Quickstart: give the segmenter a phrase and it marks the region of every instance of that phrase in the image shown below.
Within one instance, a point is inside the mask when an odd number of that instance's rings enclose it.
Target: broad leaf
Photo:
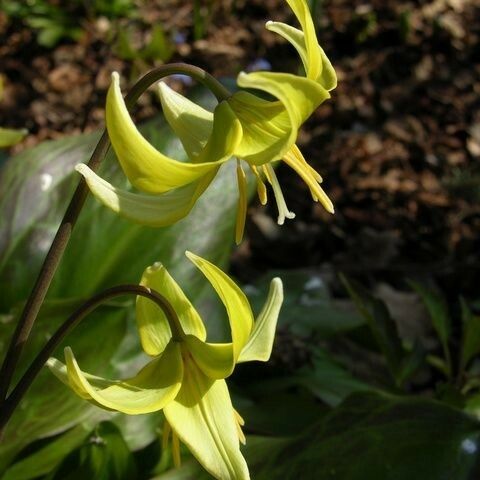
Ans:
[[[461,359],[461,367],[462,371],[466,368],[469,363],[474,357],[480,353],[480,316],[473,314],[466,302],[462,298],[461,305],[462,312],[463,332]]]
[[[278,395],[289,391],[293,388],[301,387],[307,389],[316,397],[322,400],[326,405],[333,406],[337,405],[354,392],[369,391],[375,391],[375,388],[356,378],[341,365],[335,361],[324,351],[318,346],[307,364],[296,370],[270,379],[263,379],[259,382],[248,381],[244,388],[255,397],[266,398],[273,395]],[[246,370],[246,379],[250,370]]]
[[[92,428],[96,420],[109,415],[81,400],[65,387],[45,368],[36,379],[31,388],[20,404],[7,427],[4,439],[0,447],[0,472],[7,466],[18,452],[32,441],[57,434],[81,422],[87,422]],[[100,374],[111,374],[115,372],[110,360],[125,336],[126,328],[126,308],[103,307],[91,315],[69,336],[64,344],[72,347],[85,367]],[[49,316],[41,314],[27,354],[30,358],[33,349],[38,350],[55,329],[65,318],[61,315]],[[62,356],[62,347],[57,353]]]
[[[443,346],[448,345],[451,327],[451,321],[449,315],[448,308],[444,298],[443,298],[438,294],[422,285],[416,282],[412,281],[408,282],[421,298],[425,305],[431,318],[432,324]]]
[[[335,301],[331,297],[327,284],[317,272],[305,270],[276,270],[269,272],[254,285],[249,285],[246,289],[250,300],[256,311],[260,309],[268,292],[269,284],[273,277],[281,277],[284,287],[284,300],[279,319],[279,327],[286,327],[297,335],[308,337],[317,332],[323,340],[354,329],[364,324],[362,317],[352,308],[348,309],[345,305]]]
[[[117,427],[109,422],[103,422],[96,427],[84,445],[70,454],[54,472],[48,476],[48,480],[82,480],[86,479],[97,480],[129,480],[137,477],[137,469],[131,452]]]
[[[402,344],[395,323],[391,317],[387,308],[382,301],[374,297],[364,288],[359,284],[341,275],[341,279],[360,312],[368,325],[377,344],[386,359],[389,369],[397,384],[400,384],[403,377],[401,371],[404,354]]]
[[[372,394],[357,394],[352,396],[304,434],[304,436],[252,468],[255,480],[274,480],[282,478],[357,480],[437,480],[444,479],[467,480],[478,478],[480,462],[480,423],[460,411],[427,399],[405,398]]]
[[[52,441],[42,448],[16,463],[5,472],[4,476],[1,476],[2,480],[30,480],[49,473],[61,462],[63,458],[80,445],[85,439],[90,431],[85,425],[80,424]]]
[[[245,453],[252,477],[256,480],[302,479],[307,480],[472,480],[478,478],[480,473],[480,423],[460,411],[432,400],[359,393],[352,396],[328,415],[324,416],[301,435],[293,438],[247,438]],[[202,480],[211,478],[190,460],[181,469],[168,471],[153,480]]]

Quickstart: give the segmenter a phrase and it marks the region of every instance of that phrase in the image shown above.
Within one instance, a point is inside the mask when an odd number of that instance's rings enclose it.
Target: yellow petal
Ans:
[[[330,96],[327,90],[315,81],[289,74],[268,72],[254,72],[249,74],[243,73],[239,74],[237,82],[240,87],[262,90],[279,100],[272,102],[266,101],[245,92],[239,92],[233,95],[229,100],[230,105],[242,124],[244,135],[241,143],[236,150],[236,155],[253,165],[260,165],[282,158],[295,142],[299,128],[302,124],[320,104]]]
[[[187,257],[200,269],[216,291],[223,303],[227,311],[231,330],[234,355],[235,361],[248,340],[253,324],[253,316],[251,308],[247,298],[240,288],[235,284],[231,278],[214,265],[206,260],[190,252],[186,252]]]
[[[292,133],[292,125],[288,114],[283,103],[276,101],[268,101],[244,91],[238,91],[228,101],[241,123],[243,134],[242,140],[235,151],[235,155],[253,165],[260,165],[272,160],[280,158],[288,146]]]
[[[154,195],[137,194],[124,190],[115,187],[96,174],[84,164],[76,165],[76,170],[83,175],[93,195],[107,207],[122,216],[134,222],[153,227],[161,227],[173,224],[186,216],[194,206],[196,201],[203,193],[215,176],[218,171],[217,167],[198,180],[182,187],[162,194]]]
[[[274,278],[271,283],[268,298],[254,325],[253,329],[248,342],[243,349],[238,360],[239,363],[250,361],[261,361],[265,362],[269,360],[273,345],[277,322],[281,306],[283,302],[283,286],[280,278]]]
[[[202,340],[206,339],[206,333],[204,325],[199,315],[180,287],[170,275],[165,267],[159,262],[144,271],[140,284],[156,291],[165,297],[171,304],[177,315],[183,330],[187,334],[192,334]],[[163,351],[171,338],[171,331],[164,313],[155,303],[145,297],[137,297],[136,308],[136,319],[142,345],[146,353],[150,355],[157,355]]]
[[[236,218],[235,241],[238,246],[241,242],[243,237],[246,219],[247,207],[247,186],[246,175],[240,163],[241,162],[237,162],[237,180],[239,192],[238,206],[237,211]]]
[[[176,398],[164,408],[165,415],[172,428],[183,442],[206,470],[217,479],[226,480],[246,480],[250,479],[247,465],[240,451],[239,442],[234,412],[227,386],[224,380],[212,380],[204,374],[191,358],[186,357],[184,366],[185,372],[182,387]]]
[[[305,78],[286,73],[268,72],[261,72],[243,73],[238,74],[237,82],[240,87],[245,88],[259,89],[270,94],[279,100],[283,104],[286,109],[293,126],[297,129],[321,103],[330,97],[328,91],[319,84],[315,82]]]
[[[207,343],[200,340],[196,337],[188,334],[185,339],[189,351],[197,364],[200,368],[209,378],[216,379],[222,379],[228,377],[234,371],[235,361],[234,352],[232,343]]]
[[[166,83],[161,82],[158,89],[163,112],[168,123],[180,140],[190,158],[198,157],[205,146],[212,131],[213,125],[213,113],[206,110],[190,100],[173,90]]]
[[[63,381],[68,377],[68,383],[75,392],[81,396],[104,408],[130,414],[139,414],[150,413],[161,409],[175,398],[180,389],[183,375],[183,366],[179,343],[171,342],[167,347],[162,355],[149,362],[135,377],[121,381],[114,381],[87,374],[81,371],[70,348],[65,348],[66,367],[54,359],[50,359],[47,364],[58,377]]]
[[[217,106],[214,122],[213,135],[205,147],[208,151],[209,161],[204,163],[183,163],[170,158],[157,151],[140,133],[130,117],[121,93],[118,73],[113,73],[112,82],[107,95],[106,120],[109,136],[118,159],[129,181],[139,190],[149,193],[162,193],[198,180],[230,157],[241,136],[241,128],[238,121],[226,102],[223,102]],[[215,129],[215,123],[221,126]]]
[[[297,18],[301,26],[301,30],[280,22],[267,22],[266,28],[279,34],[292,44],[299,54],[304,65],[307,74],[307,78],[319,82],[323,87],[329,91],[336,87],[337,81],[335,72],[328,58],[323,50],[318,43],[314,25],[308,4],[305,0],[287,0],[287,2]]]

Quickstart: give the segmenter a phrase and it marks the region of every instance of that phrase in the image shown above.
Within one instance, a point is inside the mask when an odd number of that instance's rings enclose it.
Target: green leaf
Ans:
[[[247,431],[263,435],[275,436],[298,435],[318,419],[322,408],[315,397],[306,388],[276,390],[272,389],[256,396],[254,400],[241,398],[240,400],[234,397],[234,405],[244,418]],[[325,407],[325,413],[329,409]]]
[[[137,477],[137,471],[133,456],[130,451],[118,428],[110,422],[101,422],[84,445],[70,454],[52,474],[48,476],[48,480],[82,480],[86,479],[97,480],[130,480]]]
[[[115,47],[115,52],[121,59],[130,61],[135,59],[139,56],[139,52],[133,49],[132,45],[132,41],[128,32],[128,30],[124,29],[119,29],[117,41]]]
[[[409,285],[413,288],[423,301],[428,311],[434,328],[442,344],[447,344],[448,342],[451,328],[451,323],[446,302],[445,299],[438,294],[418,283],[413,281],[408,281]]]
[[[151,40],[145,48],[141,52],[142,58],[147,61],[160,60],[167,63],[174,53],[174,46],[172,42],[166,34],[161,24],[159,23],[153,27]]]
[[[405,355],[399,369],[397,376],[398,381],[399,385],[404,385],[407,381],[411,379],[414,374],[419,370],[424,363],[426,354],[425,350],[422,344],[417,339],[413,345],[410,352]]]
[[[418,283],[413,281],[408,281],[409,285],[414,289],[421,298],[427,309],[434,328],[438,336],[442,346],[445,357],[446,369],[446,375],[450,376],[452,372],[451,358],[450,351],[448,344],[451,330],[451,321],[447,305],[445,299],[438,294]]]
[[[395,379],[396,383],[400,383],[399,374],[403,360],[404,353],[401,341],[395,323],[391,317],[385,304],[380,300],[374,297],[364,288],[359,284],[342,275],[340,277],[348,292],[354,301],[359,311],[363,316],[373,335],[378,346],[384,355],[392,375]]]
[[[335,300],[331,299],[329,290],[325,282],[318,273],[306,270],[276,270],[270,271],[252,286],[247,286],[248,296],[255,311],[259,311],[268,293],[269,285],[272,278],[277,277],[281,278],[284,286],[284,299],[279,318],[279,327],[288,327],[291,332],[302,337],[309,337],[316,333],[324,339],[353,330],[364,324],[362,317],[353,309],[349,309]]]
[[[460,411],[431,400],[362,393],[353,395],[305,433],[301,438],[255,465],[251,464],[252,476],[257,480],[285,478],[356,480],[441,480],[445,479],[466,480],[477,478],[480,455],[480,424]]]
[[[358,393],[350,397],[338,407],[315,423],[301,435],[293,438],[248,437],[244,452],[250,467],[251,477],[256,480],[299,479],[314,480],[472,480],[478,477],[480,461],[480,423],[460,411],[432,400],[365,393]],[[151,480],[202,480],[210,478],[192,461],[187,461],[181,468],[167,472]]]
[[[293,388],[301,387],[307,389],[316,397],[320,399],[326,404],[330,406],[336,406],[352,393],[362,391],[376,391],[375,387],[371,386],[356,378],[341,365],[335,361],[324,351],[318,346],[313,353],[310,363],[291,373],[269,379],[262,379],[260,383],[249,380],[245,387],[253,396],[262,398],[281,394],[282,392],[289,391]]]
[[[297,378],[301,384],[312,391],[317,397],[321,399],[328,405],[333,406],[337,405],[351,394],[355,392],[376,390],[375,388],[357,379],[340,365],[332,360],[327,354],[319,349],[317,349],[312,360],[312,368],[304,367],[299,373]]]
[[[11,419],[0,447],[0,474],[20,450],[35,440],[58,434],[84,421],[91,428],[99,419],[111,416],[79,398],[62,384],[45,368],[39,375]],[[92,314],[77,327],[73,334],[68,337],[58,351],[60,355],[64,345],[71,345],[85,367],[99,374],[113,374],[115,370],[110,361],[125,335],[126,309],[115,307],[102,307]],[[39,318],[25,356],[22,360],[20,370],[24,370],[26,364],[41,347],[46,340],[66,317],[59,312],[56,316],[50,314],[50,308],[46,308]]]
[[[29,480],[47,474],[60,463],[62,459],[84,441],[90,430],[84,425],[80,424],[57,438],[42,448],[11,466],[1,478],[4,480]]]
[[[464,371],[468,364],[474,357],[480,353],[480,316],[473,314],[464,299],[461,299],[461,305],[463,328],[463,334],[461,354],[461,370]]]

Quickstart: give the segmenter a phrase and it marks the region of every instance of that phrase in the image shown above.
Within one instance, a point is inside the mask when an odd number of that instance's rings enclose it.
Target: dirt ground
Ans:
[[[278,173],[289,206],[298,217],[279,228],[273,202],[266,209],[253,202],[246,231],[248,239],[235,255],[233,269],[244,280],[250,280],[267,268],[331,267],[370,282],[386,281],[395,288],[404,288],[404,278],[420,277],[437,283],[452,299],[460,293],[478,299],[479,264],[480,190],[480,8],[475,0],[396,1],[386,0],[323,0],[316,11],[319,39],[338,72],[339,86],[302,129],[298,142],[306,158],[324,176],[324,187],[336,205],[335,216],[329,215],[317,204],[312,203],[306,186],[285,166]],[[0,107],[0,126],[28,128],[30,135],[13,152],[22,150],[44,140],[103,127],[105,95],[113,69],[131,82],[141,73],[162,62],[158,59],[126,59],[119,46],[118,32],[128,29],[133,49],[144,48],[155,25],[160,24],[174,46],[170,60],[197,64],[217,76],[234,76],[242,69],[270,65],[273,70],[297,71],[297,56],[285,42],[263,28],[267,19],[291,20],[290,12],[282,0],[223,0],[212,3],[211,11],[204,9],[205,32],[195,41],[192,2],[184,0],[157,0],[140,3],[137,17],[112,21],[102,17],[82,20],[83,33],[77,41],[65,40],[50,50],[39,46],[31,29],[0,12],[0,72],[6,83],[6,96]],[[153,95],[143,96],[135,118],[144,120],[159,111]],[[181,89],[180,81],[172,82]]]

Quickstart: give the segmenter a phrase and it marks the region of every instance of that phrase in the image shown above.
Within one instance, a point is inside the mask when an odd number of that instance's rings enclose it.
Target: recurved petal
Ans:
[[[217,164],[224,162],[230,158],[235,152],[242,140],[243,136],[243,129],[240,121],[227,101],[223,101],[215,107],[212,133],[199,156],[192,159],[197,164],[206,163],[215,158]]]
[[[156,291],[162,295],[170,302],[178,317],[184,332],[195,336],[202,340],[206,339],[206,333],[204,325],[199,315],[180,287],[161,263],[156,263],[144,271],[140,284]],[[171,332],[168,322],[162,310],[150,300],[139,296],[136,303],[136,319],[142,345],[146,353],[150,355],[157,355],[162,352],[170,340]]]
[[[309,7],[306,0],[287,0],[287,2],[297,18],[300,24],[305,37],[305,41],[307,53],[308,65],[308,78],[317,79],[321,72],[321,63],[319,63],[316,55],[317,51],[316,50],[318,43],[316,36],[315,27],[311,15]]]
[[[238,75],[237,82],[240,87],[245,88],[259,89],[270,94],[279,100],[283,104],[286,109],[294,127],[297,129],[311,114],[321,103],[330,97],[328,91],[319,84],[306,78],[286,73],[270,72],[259,72],[245,73],[243,72]]]
[[[265,100],[253,94],[243,91],[238,91],[227,100],[241,123],[243,134],[242,140],[235,150],[235,155],[253,165],[260,165],[275,159],[279,159],[288,148],[293,128],[286,108],[281,102]]]
[[[125,218],[138,223],[154,227],[161,227],[173,224],[187,215],[195,204],[196,200],[200,197],[216,175],[218,169],[216,168],[198,180],[189,184],[162,194],[154,195],[137,194],[115,187],[92,171],[88,166],[79,163],[75,168],[85,179],[93,195],[107,207]]]
[[[226,480],[249,480],[248,468],[239,448],[239,441],[233,408],[227,386],[224,380],[213,380],[207,377],[191,358],[186,358],[184,366],[184,377],[181,389],[174,401],[165,406],[164,412],[168,422],[184,444],[186,444],[192,453],[207,471],[217,479]]]
[[[232,279],[217,267],[206,260],[190,252],[186,252],[187,257],[196,265],[209,281],[221,299],[227,311],[231,330],[234,356],[236,361],[242,349],[247,342],[253,325],[253,314],[247,298],[240,288],[234,283]]]
[[[237,363],[251,361],[268,361],[270,357],[273,345],[277,322],[281,306],[283,302],[283,286],[280,278],[274,278],[271,282],[268,298],[263,308],[255,322],[253,329],[249,338],[248,342],[242,350]]]
[[[165,83],[161,82],[158,90],[163,112],[167,121],[175,133],[179,138],[189,157],[196,157],[200,154],[208,140],[213,128],[213,113],[206,110],[182,95],[176,92]]]
[[[234,352],[232,343],[207,343],[200,340],[196,336],[189,335],[184,338],[190,353],[199,367],[209,378],[216,379],[222,379],[228,377],[234,371],[235,361]]]
[[[222,152],[223,157],[210,157],[208,162],[202,163],[195,163],[179,162],[164,155],[153,147],[142,135],[136,127],[130,116],[121,93],[118,73],[112,73],[112,83],[107,94],[106,111],[106,120],[107,128],[111,142],[121,166],[130,182],[138,189],[148,193],[162,193],[177,188],[195,181],[202,177],[215,168],[223,161],[227,160],[229,156]],[[235,120],[233,115],[226,115],[219,120],[225,121],[225,128],[229,128],[228,119]]]
[[[259,165],[282,158],[295,142],[299,127],[323,101],[330,97],[330,93],[318,83],[309,79],[290,74],[269,72],[254,72],[249,74],[243,73],[239,74],[237,82],[240,87],[261,90],[275,97],[279,101],[269,102],[244,92],[233,95],[229,102],[242,123],[244,137],[235,154],[252,164]]]
[[[308,61],[312,61],[309,57],[309,52],[307,48],[303,31],[282,22],[267,22],[266,28],[280,35],[292,44],[297,51],[301,59],[308,77],[320,83],[326,90],[330,91],[337,87],[337,77],[333,67],[325,52],[318,43],[309,45],[311,50],[316,53],[313,60],[315,65],[320,64],[320,67],[314,69],[318,72],[317,77],[311,78],[312,66]]]
[[[232,156],[242,138],[242,125],[228,103],[224,101],[217,105],[213,114],[202,108],[174,91],[164,84],[160,84],[160,96],[163,108],[167,121],[180,139],[192,162],[196,163],[207,162],[214,160],[223,161]]]
[[[70,348],[65,349],[66,366],[51,358],[47,364],[57,377],[72,388],[80,396],[104,408],[130,414],[139,414],[150,413],[161,409],[175,398],[180,389],[183,375],[183,366],[179,343],[171,342],[167,347],[162,355],[154,359],[141,369],[135,377],[121,381],[114,381],[87,374],[81,371]]]
[[[302,32],[304,36],[304,42],[306,54],[306,67],[307,77],[313,80],[320,81],[325,74],[325,79],[329,80],[325,86],[329,91],[332,88],[332,83],[334,79],[336,85],[336,77],[332,67],[329,72],[323,72],[324,68],[328,68],[328,64],[323,64],[326,57],[321,55],[321,50],[319,47],[314,24],[311,15],[309,7],[306,0],[286,0],[300,23]],[[335,78],[331,78],[332,72]],[[329,89],[327,85],[331,87]]]

